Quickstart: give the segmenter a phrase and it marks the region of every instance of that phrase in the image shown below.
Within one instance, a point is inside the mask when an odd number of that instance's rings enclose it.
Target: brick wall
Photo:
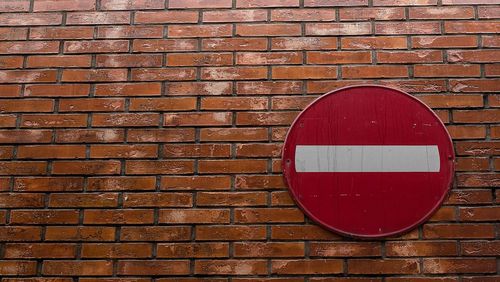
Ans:
[[[500,7],[495,0],[181,0],[34,0],[0,0],[0,269],[1,281],[65,282],[121,281],[314,282],[425,282],[491,282],[500,280],[498,262],[494,256],[500,253],[499,205],[500,135],[500,65],[494,63],[500,61]],[[435,110],[452,134],[458,161],[454,187],[442,208],[424,225],[402,236],[379,241],[360,241],[339,237],[312,224],[290,199],[280,173],[280,150],[288,127],[298,112],[319,95],[342,86],[368,83],[388,85],[410,92]]]

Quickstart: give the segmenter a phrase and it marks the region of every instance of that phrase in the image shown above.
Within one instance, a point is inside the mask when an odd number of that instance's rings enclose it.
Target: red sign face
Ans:
[[[283,173],[294,200],[309,217],[327,229],[349,236],[369,238],[384,237],[409,231],[429,218],[440,205],[449,191],[452,181],[454,157],[453,146],[446,128],[436,115],[424,104],[415,98],[398,90],[380,86],[354,86],[333,91],[317,99],[298,116],[288,132],[283,151]]]

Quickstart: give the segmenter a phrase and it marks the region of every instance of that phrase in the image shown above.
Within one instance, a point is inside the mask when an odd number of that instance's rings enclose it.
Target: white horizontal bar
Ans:
[[[438,147],[436,145],[422,146],[409,146],[389,145],[374,146],[370,145],[350,146],[325,146],[297,145],[295,153],[295,170],[298,172],[439,172],[440,168],[440,160]]]

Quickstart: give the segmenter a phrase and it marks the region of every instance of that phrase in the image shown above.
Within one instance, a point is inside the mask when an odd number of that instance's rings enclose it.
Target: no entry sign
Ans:
[[[430,217],[443,201],[452,184],[454,154],[451,139],[444,125],[426,105],[413,97],[398,90],[380,86],[354,86],[333,91],[317,99],[298,116],[288,132],[283,151],[283,172],[290,191],[296,202],[307,215],[325,228],[348,236],[372,238],[394,235],[410,230]]]

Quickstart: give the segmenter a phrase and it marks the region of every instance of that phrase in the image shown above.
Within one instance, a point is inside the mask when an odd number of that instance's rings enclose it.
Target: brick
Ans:
[[[136,26],[132,27],[122,26],[115,27],[98,27],[98,31],[97,36],[99,38],[163,38],[163,27],[159,26]]]
[[[423,272],[435,274],[440,273],[496,273],[496,262],[494,259],[480,258],[476,259],[456,258],[441,258],[437,259],[424,259],[423,266]]]
[[[267,11],[263,10],[254,10],[246,9],[244,10],[227,10],[205,11],[203,13],[203,22],[245,22],[266,21],[267,19]]]
[[[196,226],[196,240],[213,241],[218,241],[222,240],[226,241],[253,240],[262,240],[266,238],[266,231],[265,226],[243,226],[220,226],[211,225],[207,226]]]
[[[388,242],[386,246],[386,255],[391,257],[395,257],[432,256],[454,256],[458,255],[458,248],[456,243],[448,241],[422,242]]]
[[[417,96],[417,98],[432,108],[454,108],[475,107],[483,107],[483,99],[482,95],[441,95],[421,95]]]
[[[90,149],[90,158],[132,158],[130,159],[139,158],[157,158],[157,145],[93,145]]]
[[[379,23],[375,23],[375,34],[384,34],[382,35],[391,34],[438,34],[442,31],[438,22],[419,22],[413,21],[415,22],[393,22]]]
[[[253,98],[233,97],[229,98],[223,97],[207,97],[201,99],[201,109],[208,110],[263,110],[267,109],[268,105],[268,100],[265,98]]]
[[[3,260],[1,261],[0,262],[0,273],[2,273],[2,275],[9,276],[24,276],[35,275],[37,271],[36,269],[37,267],[37,262],[35,261],[31,261],[9,260]]]
[[[0,112],[5,113],[18,112],[22,113],[31,112],[52,112],[54,107],[54,101],[47,99],[25,99],[21,100],[15,99],[3,99],[0,108]]]
[[[16,1],[12,1],[6,0],[4,1],[0,1],[0,12],[25,12],[29,11],[30,1],[26,0]]]
[[[30,29],[30,34],[29,38],[32,39],[93,39],[94,27],[35,27]]]
[[[76,0],[38,0],[34,2],[33,12],[54,11],[88,11],[96,9],[96,4],[94,1]]]
[[[53,162],[52,172],[53,174],[64,175],[80,174],[91,175],[95,174],[99,175],[114,174],[120,174],[120,161],[109,160],[111,161],[57,161]]]
[[[27,38],[28,30],[28,28],[17,28],[15,27],[11,28],[8,27],[4,28],[0,28],[0,40],[23,40]],[[1,15],[0,18],[1,20]]]
[[[13,151],[14,147],[12,146],[0,146],[0,159],[11,159],[13,156]],[[3,179],[0,179],[0,183],[2,183],[7,180]],[[0,184],[0,187],[2,187],[4,186]],[[1,188],[0,188],[1,191],[3,189]]]
[[[42,175],[46,174],[47,166],[47,162],[33,161],[0,161],[0,175]]]
[[[340,21],[371,20],[369,19],[382,20],[401,20],[405,19],[405,15],[404,8],[394,7],[390,8],[343,8],[339,9],[339,15]]]
[[[171,38],[180,38],[203,37],[224,37],[231,36],[232,26],[227,24],[219,25],[168,25],[168,36]]]
[[[301,26],[298,24],[237,24],[235,34],[238,36],[296,36],[301,35]]]
[[[170,66],[217,66],[232,65],[233,57],[234,56],[230,53],[181,53],[177,54],[167,54],[167,65]]]
[[[21,68],[23,63],[23,57],[21,56],[2,56],[4,57],[0,57],[0,67],[3,69],[10,69]]]
[[[483,276],[475,277],[464,277],[463,280],[465,282],[494,282],[494,281],[498,280],[499,277],[497,276],[487,276],[481,275]]]
[[[256,208],[252,209],[235,209],[235,222],[240,223],[263,223],[270,222],[274,223],[291,222],[303,222],[304,218],[303,214],[300,210],[296,209],[287,209],[281,208],[277,209],[273,208]]]
[[[26,128],[58,128],[63,127],[67,128],[78,127],[87,127],[87,114],[63,114],[65,115],[51,114],[44,115],[38,114],[24,114],[21,119],[21,127]]]
[[[351,242],[320,242],[316,243],[311,243],[309,253],[310,256],[319,257],[367,257],[371,256],[375,257],[381,255],[381,248],[380,244],[367,242],[365,243],[361,242],[357,243]]]
[[[88,209],[84,211],[83,224],[118,224],[122,225],[133,224],[152,224],[154,219],[153,210],[139,209],[124,209],[120,210],[104,209],[97,209],[95,210]]]
[[[161,67],[162,63],[162,57],[158,55],[143,55],[131,54],[123,55],[98,55],[96,59],[96,65],[99,67]]]
[[[499,208],[497,207],[465,207],[459,209],[459,216],[460,220],[465,222],[472,221],[495,221],[499,220]]]
[[[483,35],[482,38],[482,42],[484,47],[496,47],[500,46],[500,36],[489,36]]]
[[[54,55],[52,56],[29,56],[27,59],[27,67],[32,68],[60,67],[72,68],[73,67],[91,67],[91,56],[85,55],[72,55],[64,56]],[[57,86],[54,87],[57,88]]]
[[[292,97],[286,96],[284,97],[274,97],[271,102],[272,104],[272,110],[301,110],[303,109],[318,97],[314,96],[308,97]],[[284,140],[284,137],[281,139],[279,140]],[[275,140],[277,139],[272,139]]]
[[[159,223],[178,224],[216,224],[229,223],[230,219],[229,209],[200,209],[187,209],[183,210],[175,209],[164,209],[160,210],[159,217]]]
[[[431,5],[435,5],[437,4],[437,0],[423,0],[407,1],[387,0],[374,0],[374,6],[412,6]]]
[[[166,92],[170,95],[228,95],[232,93],[232,82],[216,82],[210,81],[212,82],[173,82],[169,83],[166,87]]]
[[[189,241],[191,236],[191,227],[185,226],[162,226],[128,227],[126,226],[121,228],[120,241],[183,241]]]
[[[167,51],[171,52],[176,51],[180,52],[187,51],[196,51],[197,47],[197,40],[193,39],[151,39],[147,40],[143,39],[137,39],[133,41],[133,48],[132,48],[134,52],[167,52]]]
[[[185,128],[187,129],[148,129],[139,129],[135,130],[130,128],[127,141],[132,142],[171,142],[183,142],[194,141],[194,136],[195,134],[194,129]]]
[[[307,63],[310,64],[350,64],[350,63],[354,64],[361,63],[371,63],[371,56],[370,52],[362,52],[340,51],[331,51],[319,52],[315,51],[313,52],[307,52]]]
[[[461,243],[461,249],[462,255],[471,256],[495,256],[499,253],[500,249],[500,245],[498,241],[467,241]]]
[[[231,154],[231,144],[170,144],[163,146],[163,156],[169,158],[212,158],[229,157]]]
[[[299,7],[299,0],[281,0],[277,1],[255,0],[237,0],[236,3],[236,7],[239,8],[261,8],[280,7]]]
[[[239,260],[234,259],[230,260],[199,260],[195,262],[194,270],[195,274],[212,275],[248,275],[263,274],[267,274],[267,262],[264,260]]]
[[[42,273],[45,275],[73,276],[105,276],[113,274],[113,265],[112,261],[101,260],[71,261],[59,260],[55,261],[43,261]]]
[[[125,171],[126,169],[126,174],[135,174],[139,175],[156,174],[188,174],[193,173],[194,169],[194,161],[178,161],[162,160],[157,161],[127,161]]]
[[[101,10],[137,10],[158,9],[162,9],[166,6],[163,0],[143,0],[139,1],[117,0],[102,0],[100,6]]]
[[[245,206],[265,206],[267,203],[267,194],[262,192],[197,192],[197,206],[212,206],[216,207],[225,206],[236,206],[240,207]]]
[[[453,118],[455,122],[460,123],[468,122],[483,123],[494,123],[498,121],[498,117],[500,110],[492,109],[488,109],[486,110],[458,110],[453,112]]]
[[[128,193],[124,195],[123,206],[132,208],[137,207],[192,207],[193,204],[192,195],[188,193],[162,194],[148,193]]]
[[[168,81],[172,80],[176,81],[189,80],[194,80],[196,76],[196,70],[193,68],[175,68],[153,69],[155,68],[148,69],[142,68],[144,69],[132,69],[132,80],[137,81],[163,81],[168,80]]]
[[[415,36],[411,38],[412,43],[411,44],[413,48],[472,48],[478,46],[477,37],[475,36],[470,36],[464,35],[462,36]]]
[[[302,54],[297,52],[284,52],[262,53],[252,53],[249,52],[245,53],[238,53],[236,59],[236,63],[240,65],[264,65],[287,64],[301,64],[303,59]]]
[[[202,50],[205,51],[258,51],[267,49],[267,40],[263,38],[218,38],[214,39],[202,39]]]
[[[286,187],[281,176],[273,175],[266,176],[264,175],[239,175],[235,177],[235,188],[238,190],[253,190],[258,189],[256,190],[269,189],[282,189]]]
[[[145,190],[154,190],[156,186],[155,187],[156,179],[153,177],[89,177],[87,187],[88,191],[116,191]]]
[[[483,142],[477,141],[479,142],[457,142],[456,147],[456,155],[479,156],[483,156],[496,155],[500,154],[500,142],[490,141],[481,141]]]
[[[24,96],[37,97],[77,97],[88,96],[90,92],[90,86],[86,84],[75,84],[53,85],[49,84],[45,85],[41,84],[42,85],[26,85],[24,92]],[[28,56],[28,63],[30,61]]]
[[[122,40],[103,40],[99,41],[66,41],[64,44],[64,53],[104,53],[127,52],[129,49],[128,41]]]
[[[95,241],[99,242],[104,241],[114,241],[115,235],[115,227],[94,227],[84,226],[80,227],[70,226],[47,226],[46,229],[45,241]]]
[[[445,33],[475,33],[473,34],[482,33],[499,33],[500,29],[498,26],[498,22],[492,21],[448,21],[444,23],[444,29]]]
[[[500,90],[500,87],[498,83],[499,81],[495,79],[488,80],[480,79],[459,79],[461,80],[454,79],[450,79],[450,90],[453,92],[478,92],[478,89],[481,89],[480,92],[496,92]]]
[[[302,93],[302,88],[303,84],[299,81],[258,81],[254,82],[236,82],[236,93],[239,95],[264,95],[287,94],[289,95],[294,94],[298,94]]]
[[[59,112],[89,112],[112,111],[123,111],[125,102],[124,99],[114,98],[103,98],[101,99],[68,99],[60,100],[59,107]]]
[[[229,256],[229,243],[169,243],[167,244],[158,244],[158,250],[157,257],[162,258],[225,258]]]
[[[118,262],[117,268],[117,273],[120,275],[183,275],[189,274],[189,260],[158,260],[152,261],[130,260],[123,260]]]
[[[228,112],[216,112],[210,113],[188,113],[166,114],[164,116],[164,125],[167,126],[213,126],[230,125],[232,120],[232,113]]]
[[[321,36],[328,35],[363,35],[371,33],[371,23],[311,23],[306,25],[306,29],[305,31],[306,35],[323,35]]]
[[[270,143],[272,144],[262,143],[250,143],[248,144],[237,144],[236,149],[236,156],[239,157],[281,157],[282,144]]]
[[[267,162],[264,160],[200,160],[198,163],[198,169],[199,173],[206,174],[233,173],[231,174],[240,173],[262,173],[267,172]]]
[[[231,8],[232,6],[232,1],[230,0],[216,0],[212,1],[194,0],[172,0],[168,2],[168,8],[173,9],[179,9],[183,8],[194,9],[198,9],[219,8]]]
[[[45,41],[26,42],[22,42],[16,41],[18,42],[0,42],[0,54],[24,54],[43,53],[47,54],[54,53],[58,53],[59,47],[59,42]]]
[[[333,66],[277,66],[272,68],[272,75],[273,79],[318,79],[337,78],[337,67]]]
[[[111,143],[124,141],[124,131],[119,129],[62,129],[56,131],[56,142],[59,143]]]
[[[493,226],[489,225],[479,224],[468,225],[452,224],[433,224],[431,225],[425,225],[423,231],[424,238],[435,239],[461,239],[490,238],[494,238],[494,231]]]
[[[420,272],[420,267],[417,259],[387,259],[383,260],[379,259],[353,259],[348,261],[348,272],[352,274],[414,274]]]
[[[414,68],[414,73],[415,77],[480,77],[480,72],[479,65],[415,65]]]
[[[458,125],[454,126],[449,126],[447,127],[448,131],[454,140],[455,139],[474,139],[485,138],[486,136],[486,128],[483,126],[465,126]]]
[[[337,49],[337,38],[333,37],[282,37],[278,38],[271,38],[271,49],[274,50],[330,50]]]
[[[52,134],[49,130],[0,130],[0,144],[7,143],[50,143]]]
[[[380,63],[426,63],[439,62],[443,62],[443,54],[439,51],[430,51],[427,50],[423,51],[403,51],[387,52],[383,51],[381,52],[377,52],[377,62]]]
[[[23,226],[0,226],[0,239],[4,242],[30,242],[37,241],[41,240],[41,227]]]
[[[118,207],[118,193],[103,193],[89,194],[67,193],[54,193],[50,195],[48,205],[49,207],[68,208],[87,208],[114,207]]]
[[[406,66],[389,66],[391,65],[384,66],[378,65],[376,66],[350,66],[342,67],[342,74],[343,78],[387,78],[408,77],[408,70]]]
[[[93,115],[92,126],[99,127],[121,126],[132,127],[157,126],[159,123],[160,118],[159,114],[155,113],[97,113]]]
[[[71,244],[37,243],[32,243],[28,244],[24,243],[11,243],[5,245],[5,258],[71,258],[76,258],[76,244]]]
[[[152,245],[145,243],[86,243],[82,245],[81,254],[82,258],[108,258],[106,259],[115,258],[150,258],[152,255]]]
[[[198,13],[194,11],[157,11],[153,12],[143,11],[137,11],[135,14],[134,22],[139,24],[156,23],[198,23]],[[153,28],[152,26],[148,28]]]
[[[162,176],[160,186],[162,190],[229,190],[231,185],[231,178],[228,176]]]
[[[82,191],[84,185],[83,178],[79,177],[19,177],[14,179],[14,191],[27,192],[39,192],[72,191]]]
[[[450,194],[449,198],[447,199],[446,204],[462,204],[464,205],[482,203],[492,203],[492,196],[489,190],[479,190],[473,189],[475,190],[456,190]],[[488,166],[489,169],[489,163]]]
[[[274,21],[334,21],[336,18],[335,11],[326,9],[302,9],[298,10],[294,9],[272,9],[271,20]]]
[[[271,239],[280,240],[332,240],[339,239],[339,236],[320,227],[313,225],[285,225],[281,226],[277,225],[271,227]]]
[[[496,59],[500,54],[500,52],[493,50],[476,50],[464,51],[452,50],[447,52],[449,62],[456,62],[479,63],[489,63],[496,62],[500,61],[500,60]]]
[[[42,208],[44,205],[44,199],[43,194],[30,194],[8,193],[0,193],[0,207],[3,208]]]
[[[473,7],[413,7],[409,9],[409,15],[410,19],[454,19],[452,20],[459,19],[474,19],[474,11]]]
[[[5,128],[11,127],[16,127],[16,125],[17,115],[0,115],[0,127]]]
[[[62,13],[38,13],[34,14],[26,13],[2,13],[0,16],[0,26],[33,26],[56,25],[60,25],[62,22]]]
[[[67,13],[66,24],[71,25],[94,25],[117,24],[130,24],[130,12],[84,12],[86,13],[78,12],[71,12]]]
[[[96,69],[86,70],[82,69],[74,70],[67,70],[67,69],[63,71],[62,80],[64,82],[96,82],[119,81],[127,81],[127,69]]]
[[[499,77],[500,75],[500,68],[498,64],[488,64],[490,65],[485,65],[485,76],[488,77]]]
[[[268,74],[267,73],[267,68],[263,67],[219,67],[217,68],[207,67],[201,69],[201,78],[204,80],[251,80],[266,79]]]
[[[13,224],[43,225],[66,224],[78,224],[78,210],[15,210],[11,212],[11,217],[10,222]]]
[[[130,96],[157,96],[161,95],[161,83],[116,83],[114,84],[100,84],[96,85],[95,90],[95,96],[121,96],[125,97]]]
[[[304,256],[305,248],[304,243],[298,242],[292,242],[288,243],[282,242],[269,242],[264,243],[258,242],[242,242],[240,243],[235,243],[234,247],[234,251],[235,257],[269,257],[273,258],[278,257],[300,257]]]
[[[56,70],[35,70],[31,71],[27,70],[2,70],[0,73],[0,83],[29,83],[52,82],[56,82]]]
[[[342,260],[332,259],[316,259],[314,260],[273,260],[272,265],[272,273],[281,275],[288,274],[337,274],[343,272],[343,264]]]
[[[80,159],[85,158],[85,146],[79,145],[68,145],[64,146],[58,145],[31,145],[27,146],[18,146],[17,157],[20,159]]]
[[[499,14],[500,10],[498,7],[492,6],[485,6],[481,7],[478,7],[478,16],[481,20],[481,18],[488,19],[492,19],[499,18]]]
[[[407,42],[406,37],[401,37],[393,36],[395,37],[381,36],[376,37],[347,37],[341,39],[341,49],[359,49],[363,50],[370,49],[407,49]]]

